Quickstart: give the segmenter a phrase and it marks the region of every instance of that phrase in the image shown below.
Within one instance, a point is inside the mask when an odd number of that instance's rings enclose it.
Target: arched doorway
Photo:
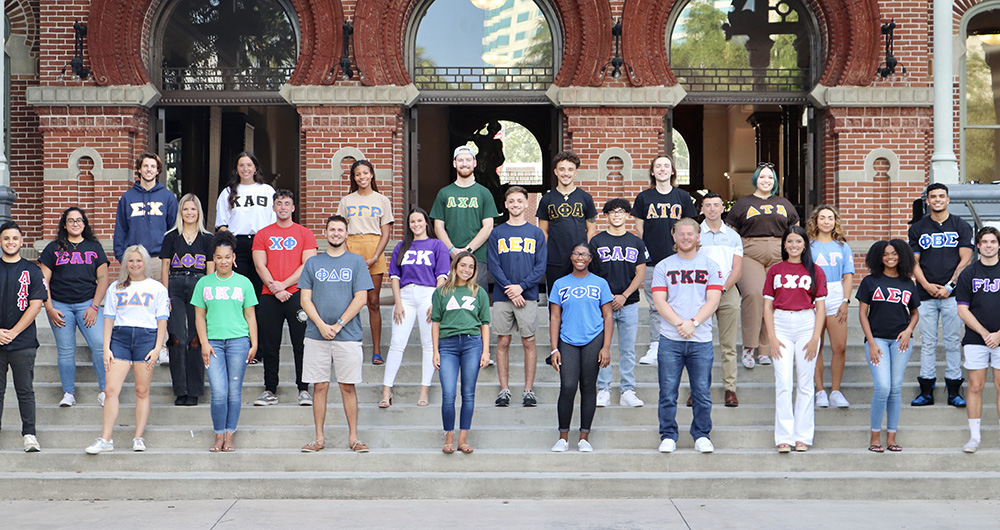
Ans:
[[[777,166],[782,180],[782,193],[804,211],[817,202],[818,178],[815,141],[817,129],[807,102],[808,91],[818,82],[819,47],[817,23],[801,0],[735,0],[723,3],[710,0],[691,0],[675,8],[667,28],[666,43],[672,72],[688,94],[668,117],[668,132],[676,131],[683,135],[690,151],[690,190],[709,189],[730,200],[751,192],[750,177],[758,162],[771,162]],[[706,156],[707,145],[712,146],[710,156]]]
[[[214,2],[195,0],[165,2],[157,15],[151,49],[151,78],[159,85],[162,97],[154,112],[155,147],[165,162],[165,185],[179,195],[190,192],[197,194],[206,206],[209,223],[214,219],[215,198],[227,183],[234,166],[236,154],[244,150],[253,151],[260,162],[266,179],[277,188],[299,189],[298,114],[278,93],[279,88],[290,79],[297,63],[300,43],[298,18],[292,5],[286,0],[218,0]]]
[[[532,0],[467,0],[439,1],[428,0],[417,4],[407,34],[407,65],[414,83],[421,92],[416,105],[409,110],[411,138],[409,154],[411,189],[417,191],[411,201],[429,210],[438,190],[455,178],[450,156],[455,147],[471,142],[488,147],[495,139],[507,146],[500,134],[506,129],[501,122],[517,123],[538,147],[536,158],[527,163],[539,169],[518,176],[518,183],[534,194],[549,189],[550,157],[559,149],[561,138],[559,114],[545,94],[557,73],[560,37],[555,14],[545,3]],[[496,174],[496,149],[479,150],[477,179],[493,192],[498,208],[502,212],[503,192],[510,185],[502,174]]]

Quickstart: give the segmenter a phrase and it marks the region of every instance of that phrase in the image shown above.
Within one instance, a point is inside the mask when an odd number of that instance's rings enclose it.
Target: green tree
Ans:
[[[721,25],[727,20],[727,12],[714,8],[714,3],[709,0],[694,0],[684,10],[674,30],[683,29],[683,36],[671,41],[670,65],[675,68],[749,68],[749,54],[742,40],[734,39],[727,41]]]

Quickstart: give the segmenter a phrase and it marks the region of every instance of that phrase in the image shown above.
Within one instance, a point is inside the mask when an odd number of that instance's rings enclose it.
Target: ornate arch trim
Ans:
[[[819,33],[821,75],[818,82],[826,86],[845,85],[870,85],[878,62],[879,30],[879,14],[877,0],[802,0],[816,19]],[[623,55],[636,70],[637,76],[632,79],[633,85],[676,85],[677,81],[670,68],[667,54],[665,37],[672,10],[678,5],[687,5],[683,0],[630,0],[625,3],[623,11]]]
[[[406,66],[406,36],[420,0],[372,0],[358,3],[354,19],[356,60],[363,74],[361,80],[364,85],[406,85],[412,82]],[[611,53],[611,28],[613,24],[609,2],[605,0],[545,0],[557,15],[563,44],[561,66],[553,84],[559,86],[584,85],[599,86],[603,78],[599,70]]]
[[[143,58],[148,57],[149,33],[162,0],[91,0],[89,15],[88,46],[96,82],[100,85],[143,85],[151,82],[149,70]],[[297,65],[288,83],[294,85],[319,85],[327,81],[331,69],[339,60],[342,48],[342,31],[340,21],[343,15],[341,0],[288,0],[294,8],[299,21],[300,50]]]

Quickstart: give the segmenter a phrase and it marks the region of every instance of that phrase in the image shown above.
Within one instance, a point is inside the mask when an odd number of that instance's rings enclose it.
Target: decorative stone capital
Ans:
[[[688,94],[680,85],[647,87],[583,87],[579,86],[563,87],[553,85],[546,91],[546,95],[557,107],[570,106],[587,107],[606,106],[629,107],[674,107]]]
[[[28,104],[35,106],[138,106],[146,108],[150,108],[158,102],[161,96],[160,92],[150,83],[144,85],[100,86],[36,86],[27,88],[26,97]]]
[[[843,86],[829,87],[819,84],[808,95],[809,100],[818,108],[841,107],[931,107],[933,103],[933,87],[877,87]]]
[[[289,103],[296,106],[317,106],[322,105],[345,106],[376,105],[398,105],[406,107],[412,106],[419,94],[419,90],[412,83],[404,86],[391,85],[375,86],[339,86],[311,85],[299,86],[286,84],[279,90],[280,95]]]

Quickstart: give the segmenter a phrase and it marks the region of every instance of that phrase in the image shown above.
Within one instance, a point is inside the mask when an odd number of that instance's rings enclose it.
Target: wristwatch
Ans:
[[[340,326],[345,326],[346,323],[345,322],[342,318],[338,318],[336,322],[336,323],[342,325]]]
[[[693,321],[694,327],[698,327],[700,324],[701,323],[694,318],[691,318],[692,323]]]
[[[465,250],[470,253],[472,253],[475,251],[470,247],[472,246],[467,246]]]

